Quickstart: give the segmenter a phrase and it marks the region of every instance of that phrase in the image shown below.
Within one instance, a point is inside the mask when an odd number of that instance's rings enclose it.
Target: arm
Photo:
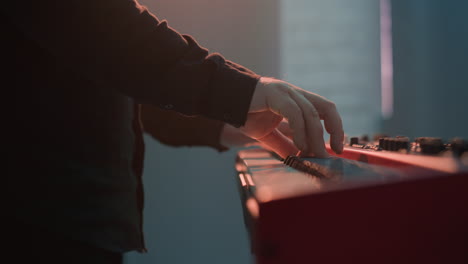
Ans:
[[[209,54],[190,37],[181,35],[169,27],[165,21],[160,21],[134,0],[70,0],[66,1],[48,0],[39,1],[32,0],[8,1],[0,6],[3,15],[10,24],[45,51],[52,55],[58,67],[67,68],[109,89],[115,89],[133,98],[139,102],[175,110],[188,115],[200,115],[225,122],[241,129],[242,133],[271,147],[283,155],[294,154],[293,149],[299,148],[303,153],[323,157],[327,156],[323,139],[323,129],[320,120],[324,120],[325,128],[331,136],[331,146],[338,154],[342,149],[343,130],[341,119],[334,104],[330,101],[286,82],[269,78],[262,78],[227,61],[220,54]],[[287,119],[293,132],[294,146],[277,128],[283,118]]]
[[[143,131],[162,143],[172,146],[204,146],[211,147],[222,153],[232,147],[242,147],[254,145],[258,145],[257,141],[244,135],[239,129],[225,123],[219,121],[206,118],[200,116],[196,117],[191,117],[180,114],[174,111],[168,111],[149,105],[141,105],[141,120],[143,127]],[[286,122],[280,124],[280,131],[289,136],[291,132]]]
[[[160,21],[135,0],[69,0],[65,1],[47,0],[39,1],[31,0],[8,1],[2,5],[2,12],[10,23],[44,50],[52,55],[60,67],[65,67],[110,89],[115,89],[133,98],[138,102],[174,110],[189,115],[201,115],[226,122],[238,127],[244,124],[252,95],[259,76],[249,71],[244,71],[227,61],[220,54],[209,54],[207,50],[199,46],[192,37],[180,34],[168,26],[166,21]]]
[[[221,134],[225,123],[215,120],[205,118],[200,116],[196,117],[191,117],[182,115],[174,111],[163,110],[157,107],[150,105],[141,105],[141,121],[143,126],[143,130],[155,139],[165,144],[172,146],[209,146],[221,152],[227,150],[228,148],[220,143]]]

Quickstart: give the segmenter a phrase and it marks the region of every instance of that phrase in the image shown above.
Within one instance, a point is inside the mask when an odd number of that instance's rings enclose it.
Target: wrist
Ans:
[[[287,91],[288,85],[286,82],[270,77],[261,77],[257,83],[253,94],[249,110],[249,112],[255,112],[267,110],[269,107],[268,100],[273,100],[278,97],[283,97]]]
[[[256,143],[257,141],[247,136],[240,131],[240,129],[234,127],[228,124],[224,124],[223,128],[221,129],[220,142],[221,145],[229,148],[230,147],[241,147],[251,145]]]

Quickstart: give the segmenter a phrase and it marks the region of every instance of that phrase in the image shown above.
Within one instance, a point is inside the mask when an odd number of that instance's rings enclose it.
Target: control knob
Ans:
[[[468,151],[468,142],[466,141],[461,138],[453,138],[450,142],[450,147],[454,155],[459,156],[461,156],[464,152]]]
[[[422,153],[427,154],[437,154],[446,148],[441,138],[431,137],[420,137],[422,138],[418,138],[418,140],[420,147]]]

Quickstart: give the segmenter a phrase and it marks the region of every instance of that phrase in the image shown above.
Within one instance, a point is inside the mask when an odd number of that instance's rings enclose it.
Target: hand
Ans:
[[[258,141],[245,135],[245,134],[240,131],[240,129],[230,125],[226,123],[223,127],[221,132],[220,139],[220,144],[224,146],[229,148],[232,147],[244,147],[256,145],[260,145]]]
[[[240,129],[235,127],[228,124],[225,124],[221,132],[220,140],[220,144],[226,147],[237,147],[258,146],[262,146],[270,150],[272,149],[269,146],[263,145],[258,141],[252,138],[245,135]],[[278,126],[279,132],[288,138],[292,138],[292,131],[289,126],[287,120],[283,119]],[[298,149],[291,143],[290,143],[293,147],[292,152],[298,153]],[[289,139],[289,142],[292,142],[291,139]]]
[[[262,77],[258,83],[252,99],[246,123],[240,128],[243,133],[248,136],[255,139],[265,145],[269,146],[279,155],[283,157],[289,155],[296,154],[293,149],[299,149],[302,155],[318,157],[321,158],[328,157],[323,137],[323,128],[320,120],[324,120],[326,130],[330,135],[330,143],[331,147],[335,153],[341,153],[343,149],[343,143],[344,135],[341,118],[334,103],[319,95],[304,90],[289,83],[271,78]],[[293,145],[290,139],[279,131],[278,127],[283,118],[287,119],[292,131]]]

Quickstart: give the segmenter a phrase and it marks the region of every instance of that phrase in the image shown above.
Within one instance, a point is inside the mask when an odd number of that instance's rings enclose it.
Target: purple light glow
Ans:
[[[390,0],[380,0],[380,31],[381,53],[381,108],[382,116],[385,120],[391,117],[393,113],[393,71],[392,48],[392,35],[391,28],[392,24],[391,17],[391,11]]]

